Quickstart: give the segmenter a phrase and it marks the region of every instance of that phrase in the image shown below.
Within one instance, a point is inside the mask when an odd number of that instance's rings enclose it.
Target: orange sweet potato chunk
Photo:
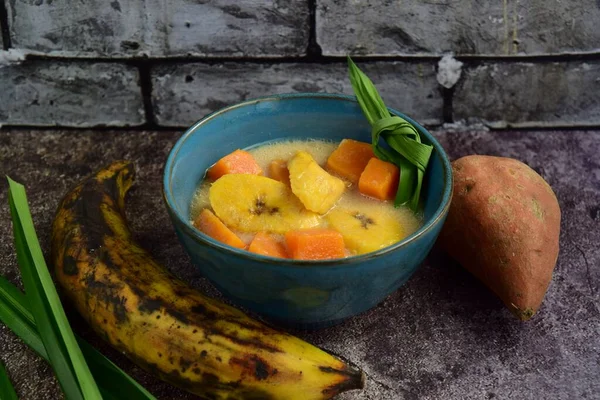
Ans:
[[[294,230],[287,232],[285,236],[285,242],[291,259],[315,260],[341,258],[345,257],[345,250],[344,241],[342,235],[335,230],[331,229],[313,228],[315,229]]]
[[[361,175],[358,183],[359,191],[363,194],[381,200],[392,200],[395,198],[399,182],[399,168],[393,164],[381,160],[373,156],[369,161]]]
[[[257,163],[253,156],[249,153],[243,150],[238,149],[217,161],[207,172],[208,179],[215,180],[226,174],[248,174],[261,175],[263,171]]]
[[[273,179],[277,180],[288,185],[290,184],[289,172],[286,160],[277,159],[272,161],[269,165],[269,171],[268,169],[269,176]]]
[[[246,247],[246,244],[234,233],[216,216],[208,209],[203,209],[194,222],[194,226],[207,235],[214,239],[230,246],[242,249]]]
[[[283,258],[288,258],[287,253],[285,247],[282,243],[278,241],[272,236],[265,232],[258,232],[254,237],[249,246],[248,251],[258,254],[274,257]]]
[[[346,179],[355,184],[359,181],[360,176],[370,159],[375,157],[371,144],[350,139],[344,139],[328,158],[326,166],[330,171]]]

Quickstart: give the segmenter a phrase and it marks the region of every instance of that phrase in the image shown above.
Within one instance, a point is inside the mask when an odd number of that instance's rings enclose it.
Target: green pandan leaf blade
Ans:
[[[101,394],[83,356],[72,331],[59,299],[58,294],[46,265],[35,230],[28,205],[24,186],[8,178],[9,188],[9,204],[12,217],[17,259],[27,294],[28,302],[39,330],[41,338],[55,373],[67,399],[102,399]]]
[[[10,380],[7,371],[1,361],[0,364],[0,399],[5,400],[19,400],[13,386]]]
[[[419,132],[411,123],[400,117],[391,115],[371,80],[358,68],[348,56],[349,74],[351,83],[358,102],[365,116],[372,128],[371,134],[373,151],[378,158],[396,165],[400,171],[400,180],[394,204],[397,205],[407,204],[415,213],[418,209],[422,182],[433,148],[432,146],[422,143]],[[385,145],[381,145],[380,141],[384,141]]]
[[[352,60],[348,57],[349,70],[350,80],[357,99],[366,118],[371,125],[380,119],[385,118],[390,116],[389,112],[371,80],[358,68]]]

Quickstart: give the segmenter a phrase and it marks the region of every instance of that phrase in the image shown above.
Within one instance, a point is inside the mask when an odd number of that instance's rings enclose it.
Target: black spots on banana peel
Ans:
[[[226,334],[222,331],[214,327],[206,329],[205,333],[207,342],[210,342],[210,336],[214,335],[216,336],[220,336],[231,341],[232,342],[239,345],[264,350],[271,353],[281,353],[282,351],[278,348],[272,345],[262,342],[258,339],[254,338],[248,339],[242,339],[237,337],[233,334]]]
[[[202,317],[202,319],[211,320],[224,320],[223,316],[216,313],[212,311],[209,311],[203,304],[197,303],[190,308],[191,313],[193,313],[195,317],[196,316]]]
[[[113,306],[113,313],[117,322],[119,323],[123,323],[127,321],[128,317],[125,305],[126,298],[122,297],[107,297],[108,301],[112,302]]]
[[[172,308],[167,308],[166,307],[165,312],[177,320],[184,324],[189,324],[189,320],[187,316],[182,312],[174,309]]]
[[[192,372],[197,375],[200,375],[201,374],[201,370],[198,368],[196,367],[192,369]]]
[[[193,392],[198,393],[197,383],[186,378],[182,376],[178,370],[172,370],[167,373],[161,373],[160,375],[164,377],[164,379],[173,384],[183,389]]]
[[[272,334],[273,330],[266,326],[257,322],[251,321],[244,321],[237,318],[221,318],[226,321],[237,325],[241,328],[260,333],[266,335]]]
[[[197,304],[193,306],[192,306],[190,310],[192,312],[196,314],[200,314],[204,315],[207,314],[208,311],[207,311],[206,307],[201,304]]]
[[[119,323],[123,323],[127,321],[128,317],[125,305],[126,300],[124,297],[120,297],[106,296],[106,301],[112,303],[113,309],[113,313],[117,322]]]
[[[104,192],[113,198],[117,199],[124,195],[131,185],[135,176],[135,172],[131,166],[121,166],[114,170],[114,173],[108,174],[101,179],[97,180]]]
[[[125,305],[126,301],[125,297],[121,296],[122,284],[98,280],[96,279],[93,272],[89,272],[83,279],[87,290],[87,294],[95,296],[99,302],[104,303],[104,305],[107,309],[111,309],[117,323],[123,323],[128,321],[128,313]]]
[[[259,381],[267,379],[270,376],[276,375],[278,373],[277,369],[270,367],[266,361],[260,357],[255,355],[251,355],[243,358],[232,357],[228,363],[232,366],[237,366],[242,368],[242,376],[248,375],[252,376]]]
[[[86,240],[88,245],[87,247],[91,249],[100,249],[103,245],[103,239],[105,235],[111,236],[114,234],[112,230],[105,219],[100,207],[105,201],[105,196],[103,192],[99,190],[92,182],[88,181],[84,185],[78,198],[73,202],[72,206],[75,221],[81,225],[82,235]]]
[[[191,366],[193,363],[192,361],[187,359],[183,357],[181,357],[179,361],[181,368],[181,373],[185,373]]]
[[[183,324],[189,324],[189,321],[187,317],[184,313],[167,306],[165,300],[160,298],[148,298],[146,292],[145,292],[133,284],[129,285],[136,295],[141,299],[138,306],[138,310],[143,313],[152,313],[164,308],[166,314],[170,315],[178,321]],[[160,315],[156,315],[156,319],[160,319]],[[178,329],[180,328],[180,325],[177,325]]]
[[[65,255],[63,258],[63,273],[66,275],[70,276],[74,276],[78,275],[79,271],[77,264],[77,260],[70,255]]]
[[[146,299],[141,300],[138,306],[138,310],[143,313],[152,313],[160,309],[162,305],[162,301],[154,299],[148,298],[144,298]]]
[[[214,374],[206,372],[202,374],[202,376],[203,384],[214,387],[217,386],[217,387],[221,385],[221,383],[218,376]]]
[[[254,357],[255,361],[255,376],[258,380],[262,380],[268,378],[270,374],[270,373],[268,365],[259,358],[258,357]],[[278,372],[275,368],[270,372],[274,375]]]
[[[219,356],[217,356],[216,359],[218,362],[222,362],[222,358]]]
[[[186,291],[178,289],[175,289],[173,292],[173,294],[177,297],[182,298],[188,296],[190,293]]]
[[[206,350],[202,350],[200,354],[200,356],[203,360],[207,355],[208,354]]]

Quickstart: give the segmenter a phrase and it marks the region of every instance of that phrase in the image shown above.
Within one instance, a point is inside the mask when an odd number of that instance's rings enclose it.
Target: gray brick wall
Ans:
[[[318,0],[316,21],[317,39],[325,55],[340,56],[350,54],[387,56],[392,55],[413,56],[417,55],[434,56],[447,52],[453,52],[459,55],[492,56],[568,54],[600,51],[600,30],[597,25],[600,20],[600,3],[596,0],[559,1],[555,0],[513,0],[493,1],[445,0],[402,2],[387,0],[364,0],[354,1],[332,0]]]
[[[570,62],[532,63],[515,62],[511,63],[500,63],[488,62],[475,67],[470,67],[465,71],[465,79],[457,86],[453,103],[455,118],[460,119],[479,118],[492,127],[571,126],[600,125],[600,61],[572,61]]]
[[[20,65],[6,66],[0,69],[0,88],[4,88],[0,94],[0,120],[3,124],[14,125],[59,126],[90,127],[95,126],[136,126],[145,123],[143,104],[139,88],[139,74],[137,69],[122,64],[54,61],[31,61]]]
[[[153,93],[154,107],[158,124],[165,126],[187,126],[192,124],[202,116],[218,108],[254,97],[266,96],[275,93],[305,92],[352,93],[345,63],[324,64],[293,63],[285,64],[230,63],[208,64],[195,63],[179,65],[160,65],[152,70]],[[442,120],[442,101],[437,82],[434,62],[418,63],[379,62],[363,64],[363,70],[380,85],[380,93],[386,103],[404,111],[408,115],[428,124],[440,124]]]
[[[57,56],[70,57],[133,57],[146,55],[152,57],[189,56],[276,57],[304,55],[307,46],[309,31],[309,4],[303,0],[242,2],[227,0],[201,1],[177,0],[90,0],[85,2],[69,0],[6,0],[11,39],[15,47],[29,49]]]
[[[276,0],[254,1],[214,0],[86,0],[0,0],[0,26],[4,27],[2,47],[11,50],[0,52],[0,124],[10,126],[60,126],[83,127],[104,126],[185,127],[216,109],[249,98],[278,93],[314,91],[351,94],[344,59],[350,53],[377,85],[387,103],[429,126],[456,121],[482,122],[493,128],[544,126],[600,126],[600,3],[596,0],[565,1],[551,0],[507,0],[495,2],[456,0],[401,2],[386,0]],[[462,72],[457,84],[445,89],[437,76],[441,56],[451,53],[462,62]]]

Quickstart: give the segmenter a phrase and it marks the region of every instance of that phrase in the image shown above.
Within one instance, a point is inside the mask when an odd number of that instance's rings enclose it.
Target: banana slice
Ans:
[[[310,154],[304,151],[300,151],[288,161],[289,176],[291,185],[292,192],[296,195],[307,209],[324,215],[337,202],[344,192],[346,185],[342,180],[330,174],[321,167],[316,162]]]
[[[339,205],[328,213],[326,218],[330,226],[341,233],[344,239],[345,244],[348,249],[356,254],[364,254],[381,249],[399,241],[406,236],[405,230],[397,217],[393,211],[382,209],[381,204],[371,203],[368,199],[357,204]]]
[[[293,195],[285,184],[267,177],[247,174],[229,174],[223,176],[211,185],[209,192],[209,198],[211,206],[216,215],[229,227],[244,232],[250,232],[265,231],[283,234],[289,230],[310,228],[319,225],[321,219],[319,215],[304,209],[302,205]]]

